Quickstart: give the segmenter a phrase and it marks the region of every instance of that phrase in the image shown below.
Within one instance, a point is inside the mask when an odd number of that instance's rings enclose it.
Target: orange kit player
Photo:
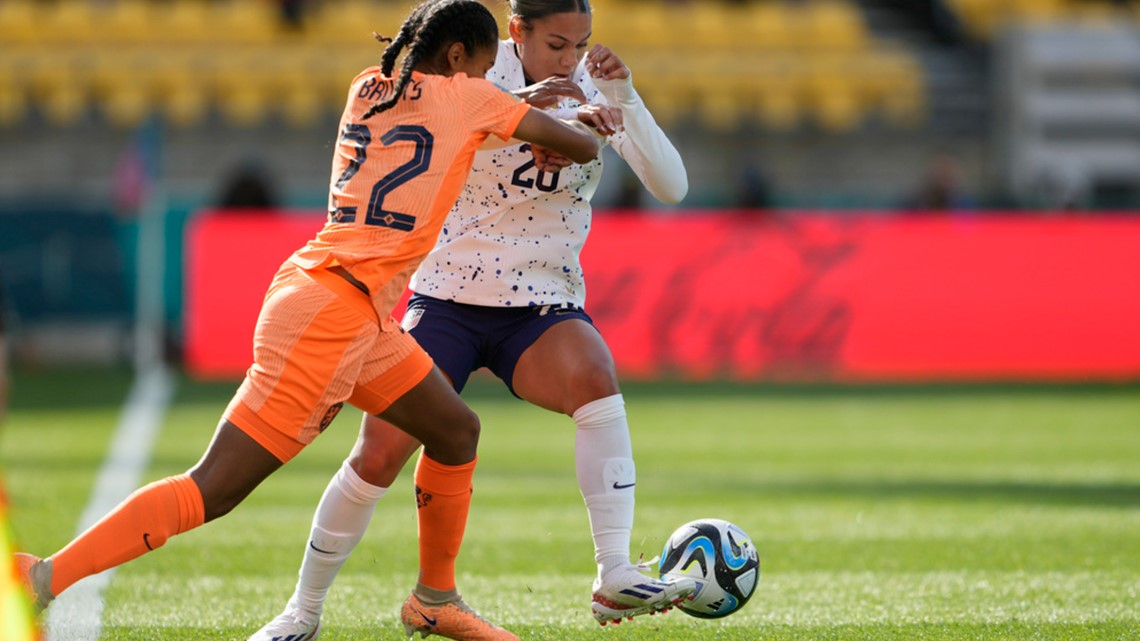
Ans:
[[[402,611],[419,613],[406,629],[466,640],[517,639],[514,635],[481,619],[462,602],[455,588],[454,567],[466,524],[480,423],[426,353],[389,315],[414,271],[429,252],[469,173],[475,152],[491,133],[504,140],[514,137],[563,154],[578,162],[590,162],[600,150],[598,136],[581,124],[563,122],[532,108],[484,79],[498,52],[498,29],[493,15],[475,0],[427,1],[414,9],[384,53],[381,66],[366,69],[352,82],[333,160],[328,222],[316,237],[282,264],[267,292],[254,335],[254,363],[227,409],[203,457],[188,472],[146,485],[61,550],[46,559],[17,554],[22,576],[41,609],[77,580],[124,563],[163,545],[167,539],[229,513],[263,480],[302,450],[330,423],[345,402],[390,421],[425,444],[414,477],[419,500],[420,581]],[[397,76],[392,75],[401,52],[406,52]]]

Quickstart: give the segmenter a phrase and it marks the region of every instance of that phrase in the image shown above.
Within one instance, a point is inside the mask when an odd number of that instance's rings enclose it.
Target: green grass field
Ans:
[[[630,386],[626,393],[640,478],[633,550],[654,557],[673,528],[696,517],[721,517],[750,532],[760,550],[763,574],[756,593],[742,611],[719,621],[699,620],[677,612],[600,629],[587,612],[593,568],[586,514],[573,476],[571,421],[513,399],[499,387],[478,381],[468,399],[485,424],[472,511],[460,565],[460,588],[470,603],[526,640],[839,640],[1140,639],[1140,390],[1136,387],[825,389],[696,385]],[[281,608],[292,589],[315,503],[355,437],[359,413],[346,411],[313,446],[269,480],[233,513],[119,569],[105,597],[103,640],[242,640]],[[70,540],[130,383],[126,373],[17,373],[0,455],[6,473],[16,536],[33,552],[48,554]],[[415,515],[408,469],[378,508],[371,529],[332,590],[321,640],[402,639],[397,610],[416,579]],[[183,471],[198,460],[234,385],[204,385],[182,380],[144,480]]]

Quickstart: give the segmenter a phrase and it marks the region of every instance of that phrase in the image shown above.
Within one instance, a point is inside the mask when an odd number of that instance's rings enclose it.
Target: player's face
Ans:
[[[486,74],[493,66],[497,56],[498,48],[497,43],[477,50],[470,55],[465,55],[458,70],[470,77],[479,78],[485,78]]]
[[[553,14],[540,19],[528,21],[528,29],[519,16],[512,17],[510,25],[511,38],[517,43],[520,57],[527,77],[534,81],[540,81],[553,76],[568,77],[587,51],[592,31],[591,13],[566,12]]]

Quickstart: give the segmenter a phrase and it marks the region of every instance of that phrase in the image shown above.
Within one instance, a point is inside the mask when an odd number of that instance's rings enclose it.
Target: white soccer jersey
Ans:
[[[467,304],[496,307],[512,307],[570,303],[584,307],[586,291],[579,256],[591,226],[591,200],[601,179],[602,156],[587,164],[570,166],[557,173],[537,172],[529,144],[513,144],[503,148],[478,152],[463,192],[447,218],[436,245],[412,277],[411,288],[419,294]],[[677,202],[688,189],[681,158],[651,117],[628,80],[599,82],[612,99],[608,99],[587,74],[583,60],[570,78],[581,87],[590,103],[618,104],[623,112],[626,129],[608,140],[659,200]],[[526,87],[523,68],[512,41],[504,40],[487,79],[510,91]],[[577,101],[564,101],[559,110],[578,106]]]

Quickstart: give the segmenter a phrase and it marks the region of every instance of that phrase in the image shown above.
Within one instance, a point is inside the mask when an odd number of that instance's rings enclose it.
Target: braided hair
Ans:
[[[404,21],[397,35],[386,48],[381,58],[381,73],[391,78],[401,52],[407,49],[395,86],[389,96],[369,109],[361,119],[366,119],[393,107],[401,97],[415,67],[439,54],[441,50],[457,42],[462,44],[469,54],[482,48],[495,46],[498,40],[498,26],[494,17],[484,5],[475,0],[427,0],[416,7]]]

